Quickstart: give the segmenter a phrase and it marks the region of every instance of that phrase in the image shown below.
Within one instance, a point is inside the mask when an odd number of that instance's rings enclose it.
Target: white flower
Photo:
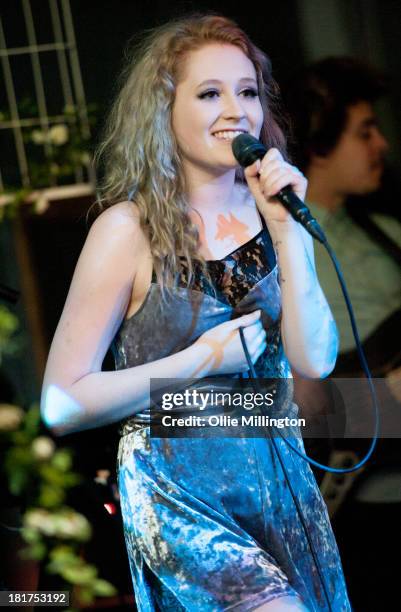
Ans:
[[[51,514],[47,510],[41,509],[33,509],[26,512],[24,516],[24,526],[30,528],[34,529],[41,532],[46,535],[51,536],[55,535],[56,531],[56,516]]]
[[[38,145],[43,144],[47,139],[45,133],[41,130],[33,130],[31,134],[31,138],[34,143]]]
[[[24,416],[24,411],[19,407],[9,404],[0,404],[0,430],[5,431],[12,431],[17,429],[22,420]]]
[[[50,438],[46,436],[40,436],[33,440],[31,448],[33,454],[36,459],[41,460],[46,460],[50,458],[54,453],[56,447],[54,441]]]
[[[24,526],[28,528],[34,529],[42,533],[47,536],[52,536],[60,538],[74,539],[82,541],[88,540],[91,534],[91,526],[86,517],[70,509],[67,509],[54,513],[43,509],[35,508],[27,511],[24,516]]]
[[[56,125],[49,129],[49,136],[50,142],[57,146],[61,146],[67,142],[69,138],[69,134],[68,127],[64,124],[59,124],[61,125]]]
[[[86,540],[90,536],[91,528],[89,523],[83,515],[72,511],[70,511],[59,515],[57,518],[57,528],[56,532],[59,537],[70,538],[75,538],[79,540]]]

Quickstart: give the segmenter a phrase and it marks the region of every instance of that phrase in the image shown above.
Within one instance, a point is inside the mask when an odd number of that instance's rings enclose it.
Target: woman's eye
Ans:
[[[212,99],[219,96],[220,92],[217,90],[208,90],[198,95],[198,98],[203,99]],[[239,95],[246,97],[254,98],[258,96],[258,92],[256,89],[252,88],[247,88],[239,92]]]
[[[218,91],[214,90],[209,90],[207,91],[202,93],[197,96],[201,99],[211,99],[218,95]]]
[[[246,89],[241,91],[241,94],[245,96],[246,97],[251,97],[253,98],[258,96],[258,91],[252,88],[248,88]]]

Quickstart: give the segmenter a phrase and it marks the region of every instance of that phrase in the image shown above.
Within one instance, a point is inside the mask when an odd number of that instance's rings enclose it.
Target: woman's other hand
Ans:
[[[285,222],[291,219],[291,216],[284,206],[274,197],[281,190],[290,184],[295,194],[303,201],[305,197],[307,186],[307,180],[299,169],[285,161],[277,148],[271,148],[265,155],[262,160],[258,160],[253,164],[245,169],[245,176],[250,190],[255,200],[259,210],[267,222],[272,221]]]
[[[250,369],[242,346],[239,328],[244,327],[244,336],[253,365],[266,348],[266,333],[260,320],[261,310],[234,319],[223,323],[212,328],[200,336],[193,346],[202,350],[203,361],[198,369],[205,371],[210,375],[221,375],[239,372],[245,372]]]

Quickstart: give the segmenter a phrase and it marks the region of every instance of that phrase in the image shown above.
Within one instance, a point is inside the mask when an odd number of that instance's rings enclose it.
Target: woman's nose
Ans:
[[[245,116],[245,111],[238,96],[233,94],[225,97],[224,100],[224,104],[222,114],[225,118],[241,118]]]

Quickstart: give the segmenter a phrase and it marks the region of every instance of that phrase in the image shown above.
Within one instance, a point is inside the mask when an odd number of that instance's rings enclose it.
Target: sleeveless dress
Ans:
[[[156,438],[150,436],[150,410],[145,405],[143,410],[121,423],[117,470],[124,531],[138,612],[192,612],[249,611],[279,597],[298,595],[310,611],[330,611],[298,514],[270,439],[262,438],[215,437],[207,438]],[[179,280],[163,307],[160,288],[154,274],[147,296],[139,311],[122,323],[112,345],[117,369],[128,368],[168,356],[189,346],[205,331],[223,322],[257,309],[262,309],[262,322],[267,334],[267,347],[254,366],[258,377],[291,380],[291,372],[283,350],[280,334],[281,304],[277,265],[268,230],[263,222],[263,229],[249,241],[222,259],[207,263],[216,293],[198,269],[190,289],[185,288],[186,272],[184,262]],[[299,502],[323,573],[333,612],[352,611],[348,598],[340,558],[325,504],[308,463],[293,452],[282,439],[276,438],[277,444]],[[296,417],[299,409],[291,400],[291,387],[287,383],[274,413]],[[305,453],[299,427],[291,443]]]

